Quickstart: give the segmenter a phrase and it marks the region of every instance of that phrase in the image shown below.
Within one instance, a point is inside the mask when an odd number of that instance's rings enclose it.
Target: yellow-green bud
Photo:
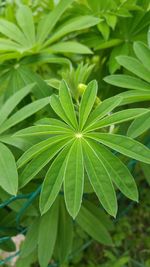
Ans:
[[[81,82],[78,86],[78,89],[79,95],[82,95],[86,89],[87,87],[88,86],[82,83]]]
[[[98,105],[102,103],[102,102],[99,97],[96,97],[96,99],[94,103],[94,104],[95,109]]]
[[[100,58],[99,57],[98,55],[94,55],[92,58],[92,63],[96,63],[95,64],[99,63]]]

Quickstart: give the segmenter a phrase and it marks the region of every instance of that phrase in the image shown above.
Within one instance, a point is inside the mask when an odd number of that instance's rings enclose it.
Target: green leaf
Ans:
[[[50,260],[51,259],[55,244],[57,235],[58,219],[58,201],[57,199],[49,211],[41,217],[39,228],[38,241],[38,255],[39,263],[41,267],[47,267]]]
[[[86,134],[86,136],[91,138],[117,151],[122,154],[126,155],[127,156],[143,162],[145,163],[149,163],[150,165],[150,151],[147,147],[140,143],[128,137],[121,135],[105,133],[93,133],[89,134]]]
[[[39,99],[46,97],[51,95],[53,91],[52,90],[40,76],[36,73],[31,70],[32,69],[27,66],[27,64],[32,64],[33,59],[30,55],[30,57],[25,57],[24,61],[23,59],[22,61],[22,65],[18,68],[20,75],[21,76],[23,81],[25,84],[25,85],[36,82],[36,85],[33,90],[33,93],[36,98]],[[40,58],[40,56],[38,55],[34,55],[36,58]],[[30,58],[31,62],[29,60]]]
[[[101,21],[98,25],[98,27],[97,25],[98,29],[101,33],[105,41],[107,41],[109,38],[110,33],[110,29],[106,22],[105,21]]]
[[[21,137],[17,137],[13,135],[14,136],[8,135],[0,135],[0,141],[4,143],[15,147],[21,149],[19,150],[25,151],[30,147],[36,143],[39,142],[39,138],[31,137],[27,139]]]
[[[61,141],[63,140],[67,140],[68,136],[64,135],[66,136],[62,135],[64,136],[54,136],[47,139],[36,144],[30,148],[26,151],[25,152],[18,160],[17,163],[19,169],[21,167],[33,158],[46,150],[51,148],[51,146],[55,145]]]
[[[14,109],[26,95],[28,95],[31,90],[35,85],[36,84],[30,84],[26,86],[22,89],[17,92],[6,101],[3,105],[0,110],[0,126],[3,123]]]
[[[64,178],[64,190],[66,206],[69,213],[73,218],[74,219],[77,215],[80,209],[81,204],[82,200],[84,181],[84,173],[83,156],[82,151],[81,140],[77,139],[72,146],[67,156],[65,173]]]
[[[26,238],[22,246],[21,247],[21,255],[20,253],[21,258],[23,258],[29,255],[33,252],[37,245],[38,241],[39,222],[40,222],[39,218],[36,218],[32,224],[29,228],[28,232],[27,233]]]
[[[147,112],[143,114],[139,117],[134,120],[130,126],[127,133],[128,136],[134,138],[138,137],[140,135],[146,131],[150,128],[150,111]]]
[[[0,143],[0,186],[7,192],[12,195],[16,195],[18,188],[18,175],[16,166],[15,159],[12,153],[11,152],[4,144]]]
[[[98,45],[96,45],[95,50],[95,51],[103,49],[107,49],[112,47],[120,45],[123,41],[123,40],[115,38],[113,39],[111,39],[107,41],[103,41],[103,40],[98,42]]]
[[[96,145],[93,150],[93,144],[90,143],[90,141],[84,141],[83,145],[84,157],[86,171],[88,175],[89,179],[98,198],[105,210],[111,215],[115,217],[117,212],[117,203],[115,191],[109,174],[102,161],[99,157],[97,152],[98,148],[95,149]]]
[[[116,70],[120,68],[120,66],[116,60],[116,57],[120,55],[128,55],[129,51],[129,47],[128,43],[123,43],[125,44],[122,44],[119,46],[114,47],[110,55],[109,62],[109,71],[111,74],[115,72]]]
[[[149,101],[150,99],[150,91],[143,91],[134,90],[130,91],[124,92],[118,95],[118,96],[122,97],[122,100],[121,105],[125,105],[127,104],[134,103],[142,101]]]
[[[140,163],[140,165],[145,177],[148,184],[150,187],[150,174],[149,176],[150,172],[150,165],[144,163]]]
[[[116,5],[118,4],[114,2],[116,1],[109,0],[101,1],[94,0],[92,1],[90,0],[85,1],[89,4],[88,5],[93,12],[96,13],[98,12],[99,13],[101,12],[105,14],[106,11],[106,14],[109,7],[109,10],[114,9],[118,8],[117,7]]]
[[[105,14],[104,15],[104,16],[108,25],[114,30],[117,22],[117,16],[112,14],[107,13]]]
[[[93,204],[90,200],[84,200],[83,204],[85,208],[87,208],[95,217],[100,218],[101,223],[106,227],[106,229],[110,231],[114,229],[114,224],[111,217],[109,216],[108,215],[103,208],[96,204],[97,205]]]
[[[37,257],[37,252],[35,248],[32,253],[31,253],[27,256],[23,258],[21,256],[17,259],[16,263],[16,267],[29,267],[34,264],[35,261]]]
[[[150,47],[150,27],[148,30],[147,36],[148,44],[149,49]]]
[[[140,42],[135,42],[133,46],[134,51],[137,57],[149,71],[150,73],[150,50],[144,43]]]
[[[74,1],[72,0],[61,0],[49,15],[47,15],[39,22],[37,30],[37,42],[41,44],[47,38],[49,34],[56,24],[58,20],[59,20],[61,16],[72,2]]]
[[[23,53],[25,49],[22,47],[21,46],[21,45],[13,41],[8,39],[0,38],[0,52],[6,52],[4,51],[8,52],[13,51],[18,51],[19,53]],[[5,57],[4,54],[0,56],[1,61],[6,59],[6,55]],[[9,54],[10,56],[10,53]],[[16,56],[15,57],[16,59]]]
[[[52,43],[57,41],[57,40],[61,38],[65,35],[75,31],[78,31],[83,30],[87,28],[91,27],[99,23],[100,19],[99,18],[87,15],[83,15],[85,16],[80,16],[72,18],[73,19],[68,20],[56,30],[55,31],[54,33],[45,44],[44,46],[46,46]]]
[[[144,67],[140,61],[132,57],[126,56],[118,56],[117,58],[117,62],[122,66],[133,73],[137,76],[146,81],[150,83],[150,73],[147,69],[147,68]],[[136,65],[136,69],[135,67]]]
[[[17,133],[16,132],[14,136],[22,137],[33,136],[31,137],[35,136],[48,135],[52,135],[56,134],[54,135],[65,134],[72,135],[73,133],[73,131],[72,130],[67,128],[68,127],[64,127],[55,125],[39,125],[37,126],[32,126],[19,131]]]
[[[73,240],[73,223],[72,219],[68,213],[65,206],[64,199],[61,195],[59,198],[59,217],[58,228],[58,232],[56,244],[55,248],[60,264],[61,264],[65,263],[68,259],[69,254],[71,251]]]
[[[47,51],[51,51],[53,53],[68,53],[85,54],[92,54],[92,52],[88,47],[84,45],[79,43],[80,42],[70,41],[66,41],[64,42],[60,42],[55,44],[51,46],[47,49],[45,50]]]
[[[60,150],[65,146],[67,142],[66,138],[65,140],[59,141],[59,140],[56,142],[52,144],[45,150],[39,154],[34,157],[27,165],[20,175],[19,178],[19,188],[21,188],[23,187],[37,175],[42,169],[45,165],[49,163]]]
[[[0,127],[0,133],[1,133],[7,130],[20,122],[29,117],[46,106],[49,102],[49,97],[45,97],[47,98],[40,99],[35,101],[34,102],[27,105],[22,108],[5,121]]]
[[[138,201],[138,192],[136,184],[133,177],[128,169],[122,162],[120,159],[107,149],[104,146],[100,145],[98,149],[98,154],[99,156],[102,160],[110,175],[112,180],[122,193],[129,198],[133,200]]]
[[[34,123],[35,125],[40,126],[45,126],[43,125],[48,126],[57,126],[63,128],[67,129],[65,130],[70,130],[70,127],[65,123],[60,120],[52,118],[43,118],[39,120]]]
[[[72,100],[71,95],[69,91],[69,89],[66,83],[64,82],[66,81],[62,81],[60,86],[59,93],[60,102],[65,113],[65,114],[73,126],[74,128],[78,127],[77,119],[76,116]]]
[[[43,214],[47,212],[50,208],[55,200],[61,188],[64,178],[66,166],[66,157],[68,153],[70,148],[70,143],[68,147],[67,145],[56,158],[51,165],[47,173],[43,184],[42,189],[40,196],[40,208],[41,214]]]
[[[143,90],[141,91],[145,90],[149,90],[150,92],[150,85],[147,83],[143,81],[142,80],[128,75],[117,74],[115,75],[111,75],[104,78],[104,81],[110,84],[120,87],[130,89]]]
[[[65,112],[62,106],[58,97],[59,96],[53,95],[50,97],[50,104],[52,108],[58,116],[68,124],[71,126],[72,126],[72,125],[69,120],[68,117],[67,117]]]
[[[140,108],[136,108],[134,109],[128,109],[119,111],[112,114],[106,117],[101,120],[96,122],[91,125],[89,125],[86,129],[86,131],[91,131],[112,125],[119,124],[117,123],[122,123],[127,121],[132,120],[137,117],[141,116],[141,114],[146,114],[148,109]]]
[[[87,232],[93,239],[105,245],[113,245],[111,237],[109,233],[103,224],[102,225],[101,218],[96,216],[94,214],[82,205],[82,206],[78,215],[76,219],[77,222],[83,230]]]
[[[11,39],[22,45],[24,48],[26,45],[26,39],[24,35],[20,30],[19,27],[18,27],[13,23],[1,18],[0,21],[0,32],[6,36],[10,39]]]
[[[18,24],[22,30],[27,40],[27,42],[29,45],[30,46],[34,44],[35,42],[35,30],[33,18],[31,9],[28,6],[21,4],[18,9],[17,12],[16,17]]]
[[[23,51],[20,49],[21,47],[19,49],[17,48],[13,49],[13,51],[16,50],[19,52],[12,52],[7,51],[6,45],[8,45],[8,50],[10,49],[12,51],[11,48],[12,48],[12,44],[8,44],[6,40],[6,43],[4,40],[4,44],[3,42],[2,46],[0,46],[0,50],[2,47],[3,52],[6,48],[6,52],[5,52],[1,54],[0,55],[0,60],[1,62],[6,61],[12,59],[16,59],[19,55],[20,57],[20,53],[19,50]],[[1,43],[1,37],[0,39],[0,45]]]
[[[102,118],[112,111],[114,109],[121,103],[122,99],[121,97],[113,97],[109,98],[105,100],[101,103],[92,111],[87,120],[86,124],[84,128],[86,129],[86,126],[94,124],[94,123]]]
[[[80,103],[79,112],[79,127],[81,131],[86,122],[91,111],[95,101],[97,93],[97,83],[94,79],[93,81],[89,83],[83,95]]]

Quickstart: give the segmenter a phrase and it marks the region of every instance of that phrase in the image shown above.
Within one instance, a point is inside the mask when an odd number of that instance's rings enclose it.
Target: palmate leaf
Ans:
[[[117,201],[114,188],[113,187],[109,172],[107,170],[102,161],[95,150],[88,141],[83,141],[84,156],[85,168],[91,183],[101,203],[108,213],[115,217],[117,212]]]
[[[102,208],[103,207],[99,207],[101,206],[93,203],[89,200],[85,199],[84,201],[83,199],[83,206],[91,212],[89,213],[92,213],[95,217],[99,218],[100,221],[108,231],[110,231],[114,229],[114,225],[112,220]],[[112,239],[111,242],[112,244]]]
[[[104,80],[108,83],[119,87],[138,90],[147,91],[150,93],[150,58],[150,51],[149,49],[144,43],[140,42],[135,42],[133,46],[134,52],[138,59],[132,57],[126,56],[120,56],[116,58],[117,62],[122,66],[137,76],[138,77],[136,77],[129,75],[119,74],[115,75],[111,75],[104,78]]]
[[[63,140],[68,139],[68,136],[64,135],[60,135],[62,136],[57,136],[51,137],[47,139],[36,144],[26,151],[19,159],[17,163],[18,164],[18,168],[22,167],[24,165],[28,162],[34,157],[38,155],[42,152],[43,152],[48,149],[52,146]]]
[[[150,150],[145,146],[137,141],[125,136],[115,134],[103,133],[90,133],[86,135],[94,140],[99,142],[121,153],[127,156],[143,162],[146,163],[150,164]]]
[[[109,98],[105,100],[101,103],[93,110],[89,116],[85,125],[85,129],[87,125],[92,125],[97,121],[104,117],[105,116],[113,110],[122,102],[122,98],[120,97],[113,97],[113,99],[111,98]]]
[[[17,22],[20,27],[22,30],[25,37],[28,42],[29,46],[31,46],[35,44],[35,30],[33,18],[31,10],[29,7],[21,4],[18,9],[17,12],[16,16]]]
[[[105,147],[101,145],[96,145],[98,144],[92,141],[87,141],[90,143],[94,150],[96,150],[99,157],[102,161],[104,165],[108,171],[110,175],[112,182],[118,187],[121,192],[129,198],[136,201],[138,200],[138,193],[136,184],[133,177],[132,176],[127,167],[123,164],[121,160],[106,148]]]
[[[84,172],[83,157],[81,141],[80,139],[77,139],[72,146],[67,156],[66,169],[65,168],[64,183],[64,190],[65,198],[67,209],[72,217],[75,218],[79,211],[81,205],[83,192],[84,178]]]
[[[42,99],[36,100],[36,101],[25,106],[19,110],[5,121],[0,127],[0,133],[2,133],[9,129],[10,128],[14,126],[20,122],[24,120],[32,115],[46,106],[49,102],[49,97],[47,97]]]
[[[21,173],[19,178],[19,186],[20,188],[24,186],[39,173],[40,169],[41,171],[45,165],[51,161],[54,157],[66,144],[66,138],[61,138],[63,139],[57,140],[58,141],[50,144],[52,145],[47,146],[47,147],[44,151],[40,153],[39,150],[37,156],[34,155],[34,159],[29,162]]]
[[[29,93],[35,85],[33,82],[32,84],[30,84],[26,86],[20,90],[11,97],[4,103],[0,109],[0,125],[4,122],[11,113],[15,108],[21,101],[25,96],[29,94]]]
[[[94,104],[96,98],[97,92],[97,82],[95,81],[93,81],[89,83],[82,97],[79,110],[79,127],[81,131],[83,127],[86,122],[87,119]]]
[[[130,126],[127,133],[128,136],[134,138],[138,137],[140,135],[146,131],[150,128],[150,111],[148,111],[142,115],[134,120]]]
[[[88,84],[80,101],[78,109],[75,110],[74,104],[68,87],[66,83],[62,81],[58,96],[54,95],[50,96],[50,104],[53,109],[61,119],[44,118],[36,123],[36,125],[19,131],[15,135],[19,137],[38,136],[42,136],[47,139],[33,146],[24,153],[18,161],[18,167],[26,166],[21,173],[19,185],[22,187],[28,183],[52,159],[44,180],[40,197],[40,210],[42,214],[46,213],[53,204],[61,189],[64,196],[67,210],[74,219],[78,215],[81,206],[84,186],[84,175],[95,192],[104,209],[111,215],[115,217],[117,212],[117,203],[114,185],[126,196],[134,201],[138,201],[138,193],[136,185],[133,178],[128,169],[121,161],[121,160],[105,147],[115,150],[124,155],[146,163],[150,163],[150,150],[140,143],[126,136],[114,134],[98,132],[98,130],[104,127],[122,123],[146,115],[149,111],[148,109],[138,108],[123,110],[110,114],[117,106],[121,106],[123,101],[123,97],[117,96],[105,100],[94,109],[97,90],[97,84],[94,80]]]
[[[38,242],[38,235],[40,219],[38,218],[37,217],[29,228],[28,232],[26,236],[26,238],[21,248],[21,252],[20,254],[22,258],[24,258],[30,255],[34,250],[37,246]]]
[[[137,57],[148,70],[150,71],[150,50],[144,43],[140,42],[135,42],[133,47],[134,49],[134,51]]]
[[[73,241],[73,232],[74,234],[73,223],[72,218],[71,218],[66,209],[63,196],[59,196],[59,216],[58,227],[58,231],[57,238],[55,246],[55,251],[60,263],[61,264],[65,263],[67,260],[72,247]]]
[[[138,78],[133,77],[128,75],[122,74],[117,74],[115,75],[111,75],[104,78],[104,82],[105,81],[110,84],[120,87],[129,89],[133,89],[145,91],[146,90],[150,91],[150,85],[142,80],[141,80]]]
[[[18,176],[17,169],[14,156],[13,155],[11,152],[4,144],[0,143],[0,186],[7,192],[12,195],[16,195],[18,188]]]
[[[68,41],[64,42],[60,42],[55,44],[51,46],[44,50],[48,52],[49,51],[56,54],[59,53],[69,53],[86,54],[92,54],[92,51],[86,46],[78,42],[72,41]]]
[[[57,29],[56,29],[54,34],[45,42],[44,46],[47,46],[55,42],[59,39],[66,35],[67,34],[72,33],[70,32],[79,31],[88,28],[97,24],[100,22],[100,19],[96,17],[87,15],[83,15],[85,16],[80,16],[72,18],[69,20],[68,20],[62,25]]]
[[[24,35],[19,28],[20,27],[18,27],[14,24],[13,23],[3,19],[0,19],[0,32],[6,36],[10,39],[15,41],[17,43],[23,46],[23,48],[26,44],[26,39]]]
[[[150,48],[150,27],[147,34],[148,47]]]
[[[60,102],[65,113],[69,120],[72,124],[75,129],[78,126],[77,121],[77,120],[73,104],[70,92],[69,93],[69,88],[68,88],[66,83],[64,82],[66,81],[62,81],[59,91]]]
[[[138,102],[143,101],[149,101],[150,99],[150,93],[147,89],[147,91],[132,90],[130,91],[124,92],[119,94],[120,97],[122,97],[122,100],[120,105],[124,105]]]
[[[132,57],[126,56],[119,56],[118,58],[117,56],[117,61],[120,65],[124,67],[128,70],[130,71],[137,76],[146,81],[149,83],[150,83],[150,81],[149,70],[138,60]],[[135,67],[136,65],[136,69]]]
[[[58,116],[68,124],[71,126],[72,126],[72,124],[68,118],[63,108],[59,99],[56,95],[52,95],[50,98],[50,104],[53,109]]]
[[[82,206],[78,215],[76,219],[77,222],[84,231],[85,231],[95,240],[105,245],[113,245],[111,237],[107,229],[103,223],[103,221],[100,216],[95,216],[95,214],[86,207]],[[94,204],[92,208],[95,208]]]
[[[14,135],[17,136],[23,137],[27,136],[33,136],[52,135],[57,134],[55,135],[67,134],[71,134],[73,133],[72,129],[68,129],[67,127],[60,126],[52,124],[53,125],[44,125],[32,126],[28,128],[26,128],[22,130],[21,130]]]
[[[17,52],[17,51],[21,53],[25,51],[25,48],[24,48],[19,44],[11,40],[3,38],[0,38],[0,52],[3,53],[2,55],[0,55],[1,62],[2,61],[10,58],[16,58],[16,55],[18,54],[11,54],[11,55],[10,57],[10,52],[13,51]],[[4,52],[9,53],[4,55]]]
[[[50,210],[45,214],[41,217],[39,226],[38,241],[38,256],[39,262],[41,267],[47,267],[52,255],[54,248],[57,236],[58,222],[59,208],[58,203],[59,205],[58,199],[57,199]],[[44,247],[44,251],[43,249]]]
[[[74,1],[72,0],[63,0],[59,2],[59,3],[53,11],[48,15],[41,20],[38,25],[37,32],[37,42],[42,43],[43,43],[45,39],[46,39],[53,28],[61,16],[72,2]]]
[[[38,74],[33,72],[27,65],[28,64],[32,63],[33,57],[28,57],[23,60],[22,61],[23,65],[22,63],[15,72],[12,72],[11,77],[12,77],[9,83],[10,84],[9,89],[8,91],[7,89],[7,96],[14,93],[18,87],[19,90],[20,88],[20,84],[22,84],[22,87],[29,84],[34,83],[36,83],[35,87],[33,89],[33,93],[37,100],[48,96],[52,94],[52,90],[51,89],[46,83]],[[29,63],[29,58],[30,58],[31,61]],[[38,58],[37,54],[35,57]],[[15,76],[17,77],[14,77]]]
[[[86,128],[85,129],[84,131],[91,131],[102,128],[103,127],[109,126],[113,124],[113,125],[127,121],[132,120],[137,117],[141,116],[141,114],[146,114],[148,110],[149,109],[140,108],[135,109],[121,110],[123,111],[116,112],[105,118],[101,119],[101,120],[94,123],[93,123]]]
[[[59,153],[59,154],[53,162],[49,169],[47,173],[43,184],[41,193],[40,198],[40,209],[42,214],[43,214],[49,210],[57,196],[61,188],[63,181],[65,173],[66,168],[67,156],[70,149],[71,144],[67,146]]]
[[[36,23],[34,23],[34,14],[32,14],[32,9],[26,5],[22,3],[20,3],[15,15],[16,24],[4,19],[0,19],[0,32],[9,39],[1,38],[0,51],[6,51],[6,55],[2,55],[2,60],[8,60],[10,55],[10,58],[18,58],[25,56],[25,58],[28,58],[28,54],[31,55],[36,51],[37,53],[41,52],[50,54],[65,53],[93,54],[92,52],[86,45],[82,44],[77,41],[73,40],[69,41],[69,40],[58,43],[58,40],[71,32],[83,30],[90,27],[94,26],[100,22],[100,19],[91,15],[86,15],[76,16],[62,23],[60,28],[58,22],[63,14],[75,0],[62,0],[55,5],[50,13],[45,15],[40,18],[39,22],[36,28]],[[68,59],[59,58],[61,59],[53,62],[63,63]],[[9,50],[15,53],[8,54]],[[45,62],[49,62],[49,60],[45,58]],[[38,56],[36,54],[34,57]],[[71,39],[73,38],[71,35]],[[27,77],[24,79],[28,79]]]

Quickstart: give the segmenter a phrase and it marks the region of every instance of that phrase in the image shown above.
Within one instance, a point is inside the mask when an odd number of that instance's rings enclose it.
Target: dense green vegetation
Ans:
[[[150,180],[150,111],[149,107],[150,99],[150,0],[49,0],[39,1],[19,0],[17,1],[0,1],[0,219],[0,266],[9,266],[17,255],[17,259],[13,266],[20,267],[40,266],[85,267],[99,266],[104,267],[150,267],[150,228],[149,224],[150,204],[149,190]],[[17,249],[13,236],[24,235],[25,239]]]

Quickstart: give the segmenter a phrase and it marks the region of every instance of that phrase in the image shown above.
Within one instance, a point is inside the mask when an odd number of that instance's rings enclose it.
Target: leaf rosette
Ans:
[[[97,82],[93,81],[89,83],[80,100],[77,107],[74,103],[67,85],[65,81],[62,81],[59,91],[59,96],[53,95],[50,98],[50,105],[59,118],[46,118],[39,121],[33,126],[19,131],[14,135],[23,137],[32,136],[43,136],[45,139],[28,149],[18,160],[18,168],[22,168],[19,180],[20,188],[26,185],[32,179],[49,163],[50,164],[43,183],[40,198],[40,210],[42,214],[46,213],[51,207],[60,191],[63,192],[67,209],[70,215],[75,218],[80,210],[84,189],[84,180],[87,174],[90,183],[104,209],[111,215],[115,217],[117,212],[117,200],[114,185],[127,197],[138,202],[138,193],[135,181],[128,169],[119,158],[112,151],[116,151],[124,155],[146,163],[150,163],[150,150],[142,144],[129,137],[104,131],[110,126],[134,119],[148,111],[144,108],[136,108],[118,111],[112,114],[112,110],[121,105],[122,98],[116,96],[105,100],[97,106],[94,105],[97,95]]]

